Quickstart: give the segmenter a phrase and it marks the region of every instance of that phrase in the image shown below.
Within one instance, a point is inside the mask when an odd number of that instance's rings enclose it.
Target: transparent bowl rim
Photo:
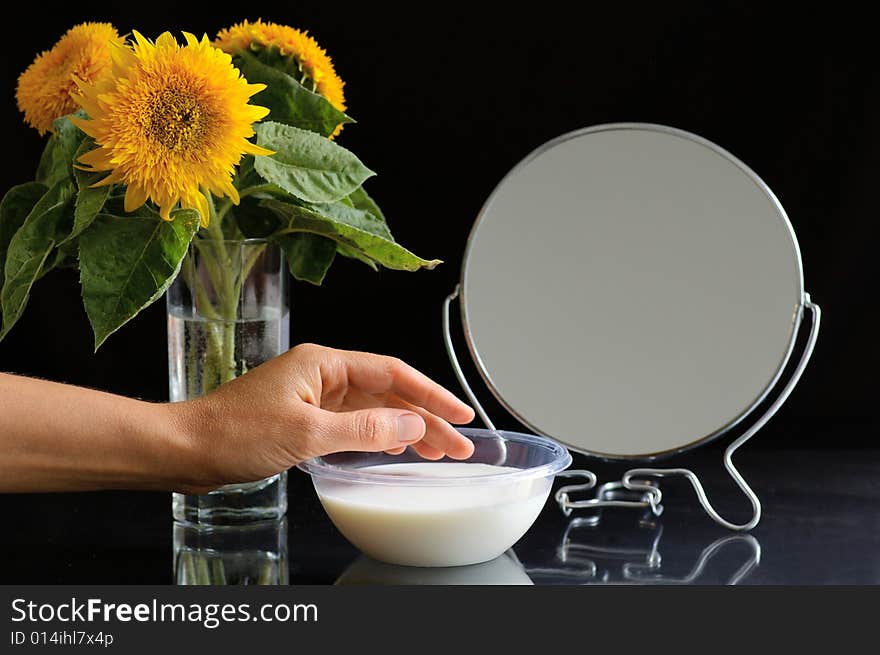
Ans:
[[[470,428],[460,428],[460,432],[472,439],[501,438],[507,441],[521,443],[533,448],[541,448],[551,451],[551,459],[543,465],[501,473],[477,475],[449,478],[428,476],[413,478],[340,467],[326,463],[322,457],[316,457],[302,462],[296,467],[317,479],[328,479],[332,480],[406,487],[457,487],[471,485],[499,485],[526,479],[552,477],[568,467],[572,461],[571,453],[565,447],[551,439],[534,435],[507,431]],[[440,460],[455,462],[456,460]]]

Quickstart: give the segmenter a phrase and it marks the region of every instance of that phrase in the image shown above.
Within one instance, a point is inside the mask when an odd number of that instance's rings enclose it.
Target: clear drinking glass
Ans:
[[[198,237],[191,244],[178,276],[167,292],[170,396],[172,401],[181,401],[201,396],[289,349],[289,313],[286,265],[282,251],[275,245],[260,239],[229,241]],[[175,520],[212,524],[229,524],[281,518],[286,510],[286,472],[265,479],[242,484],[231,484],[204,495],[173,494],[173,513]]]

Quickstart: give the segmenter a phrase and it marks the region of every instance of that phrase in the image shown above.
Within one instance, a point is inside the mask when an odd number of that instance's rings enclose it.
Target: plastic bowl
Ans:
[[[547,438],[511,432],[476,429],[461,429],[475,444],[474,456],[465,461],[443,459],[433,463],[423,459],[409,449],[404,454],[345,452],[305,461],[298,466],[311,475],[318,497],[333,522],[343,535],[359,549],[374,559],[393,564],[428,567],[471,565],[496,558],[518,541],[534,522],[546,502],[555,475],[570,465],[572,457],[563,446]],[[486,465],[506,468],[500,471],[489,469]]]

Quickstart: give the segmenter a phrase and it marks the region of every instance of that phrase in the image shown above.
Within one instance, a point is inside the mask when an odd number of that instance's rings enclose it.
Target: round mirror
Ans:
[[[472,230],[464,258],[461,303],[465,334],[474,360],[489,388],[513,415],[537,433],[558,439],[576,451],[613,458],[647,458],[678,451],[714,438],[734,425],[764,397],[779,376],[791,352],[804,299],[800,256],[793,230],[779,201],[754,172],[721,148],[692,134],[657,125],[618,124],[595,127],[566,135],[540,147],[512,170],[491,194]]]

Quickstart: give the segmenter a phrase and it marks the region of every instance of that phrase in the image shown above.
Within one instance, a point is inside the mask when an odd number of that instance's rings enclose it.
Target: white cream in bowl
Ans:
[[[330,484],[317,490],[321,503],[340,532],[363,552],[380,561],[422,567],[455,566],[484,562],[499,556],[522,536],[538,516],[550,492],[550,480],[540,479],[515,482],[509,485],[400,487],[391,485],[348,485]],[[363,468],[363,472],[418,477],[424,476],[450,478],[478,475],[494,475],[518,470],[514,468],[477,464],[422,462],[381,465]]]
[[[446,459],[436,462],[423,460],[410,451],[398,457],[380,453],[340,453],[303,462],[299,467],[311,475],[318,496],[331,521],[350,542],[374,559],[393,564],[424,567],[460,566],[486,562],[501,555],[523,536],[541,512],[551,489],[553,477],[571,463],[571,457],[565,448],[546,438],[507,432],[472,429],[461,429],[474,442],[475,452],[469,460],[460,462]]]

